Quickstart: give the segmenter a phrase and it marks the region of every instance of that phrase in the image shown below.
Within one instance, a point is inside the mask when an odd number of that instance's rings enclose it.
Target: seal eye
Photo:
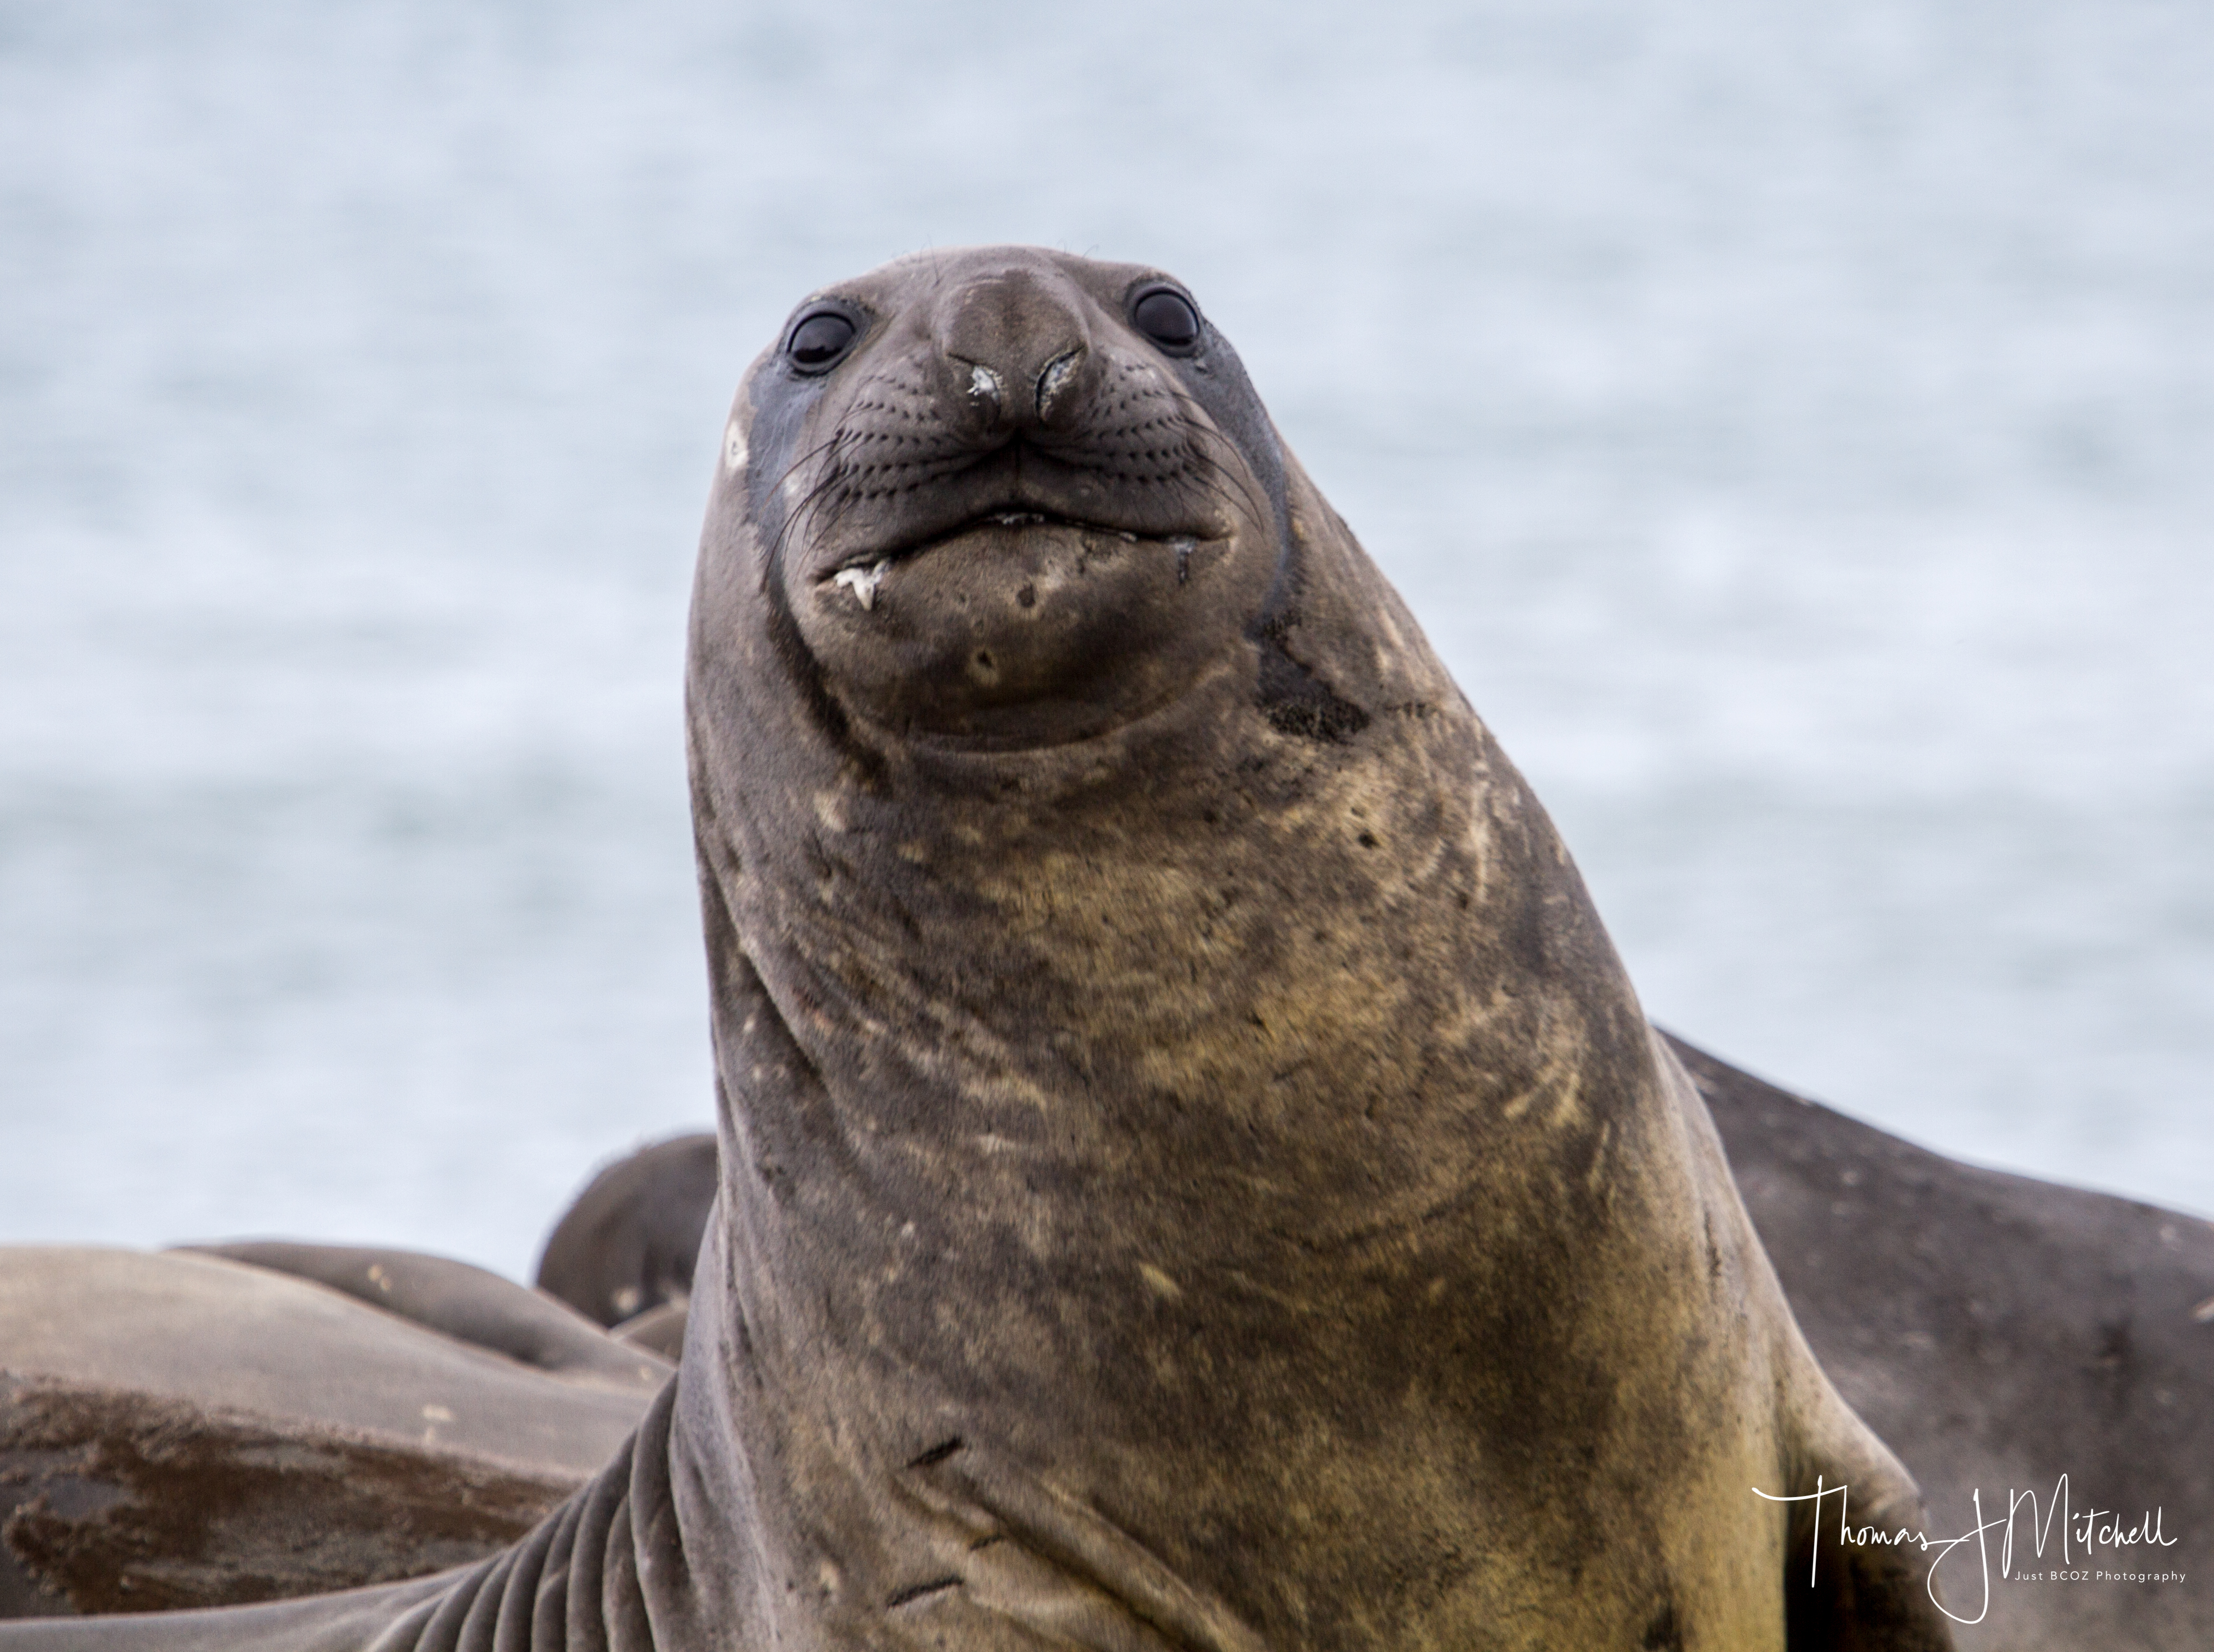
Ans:
[[[792,328],[786,350],[796,364],[805,370],[824,371],[846,352],[859,331],[851,318],[834,310],[821,310],[807,315]]]
[[[1190,299],[1171,287],[1156,286],[1141,292],[1131,306],[1131,319],[1137,328],[1163,349],[1177,352],[1189,352],[1196,346],[1202,327],[1197,310]]]

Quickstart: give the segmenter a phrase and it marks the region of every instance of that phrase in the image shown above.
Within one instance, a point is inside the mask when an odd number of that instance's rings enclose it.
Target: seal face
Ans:
[[[1268,497],[1281,489],[1281,463],[1267,447],[1252,458],[1223,426],[1242,406],[1243,372],[1180,288],[1122,270],[1012,257],[967,266],[920,304],[906,301],[903,277],[867,278],[801,307],[780,351],[752,376],[749,507],[774,540],[781,597],[808,651],[844,701],[863,715],[920,737],[999,747],[1078,739],[1147,713],[1206,675],[1235,664],[1243,627],[1272,578],[1282,525]]]

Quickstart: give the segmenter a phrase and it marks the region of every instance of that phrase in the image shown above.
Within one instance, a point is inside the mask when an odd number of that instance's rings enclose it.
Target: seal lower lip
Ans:
[[[1013,511],[988,513],[969,519],[948,530],[887,550],[872,550],[852,554],[822,578],[824,583],[852,590],[869,606],[876,585],[892,565],[991,528],[1014,529],[1048,527],[1111,536],[1134,545],[1149,540],[1165,543],[1196,543],[1202,535],[1196,533],[1147,535],[1100,523],[1079,520],[1043,512]]]
[[[949,531],[889,551],[866,552],[852,555],[816,580],[818,590],[846,592],[863,611],[873,611],[883,584],[894,566],[994,530],[1019,532],[1031,529],[1057,529],[1090,539],[1111,538],[1131,547],[1158,546],[1173,554],[1176,584],[1180,587],[1189,584],[1192,560],[1202,541],[1202,535],[1186,532],[1146,535],[1130,529],[1030,511],[1000,511],[971,518]],[[1026,589],[1021,605],[1027,609],[1034,604]]]

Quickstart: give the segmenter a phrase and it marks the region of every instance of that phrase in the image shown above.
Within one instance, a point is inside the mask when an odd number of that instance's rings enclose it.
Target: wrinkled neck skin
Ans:
[[[694,598],[690,739],[722,1106],[722,1223],[703,1258],[678,1434],[700,1465],[686,1518],[746,1532],[719,1611],[791,1646],[1027,1645],[1040,1633],[1102,1646],[1555,1644],[1647,1631],[1682,1589],[1713,1591],[1688,1525],[1727,1494],[1728,1565],[1758,1567],[1781,1527],[1743,1489],[1775,1461],[1769,1401],[1691,1424],[1725,1441],[1719,1459],[1676,1471],[1681,1393],[1729,1391],[1764,1331],[1734,1312],[1715,1328],[1714,1293],[1764,1289],[1734,1201],[1705,1213],[1688,1129],[1636,1000],[1550,824],[1342,523],[1287,457],[1183,589],[1244,603],[1161,698],[1031,745],[1002,723],[972,739],[891,721],[823,666],[772,490],[740,472],[724,477]],[[741,393],[733,450],[764,449]],[[1567,1570],[1590,1580],[1567,1604],[1550,1582]]]

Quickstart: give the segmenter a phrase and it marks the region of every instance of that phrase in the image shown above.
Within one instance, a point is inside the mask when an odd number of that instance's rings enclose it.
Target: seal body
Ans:
[[[183,1246],[177,1253],[215,1257],[312,1282],[444,1336],[550,1374],[609,1384],[649,1399],[670,1369],[659,1358],[639,1359],[633,1343],[615,1341],[564,1299],[551,1300],[544,1288],[529,1289],[483,1269],[438,1256],[386,1248],[262,1239]]]
[[[1913,1484],[1815,1366],[1746,1218],[1697,1093],[1649,1026],[1551,825],[1384,581],[1282,445],[1228,344],[1165,273],[1018,248],[916,256],[814,296],[748,374],[725,432],[694,598],[688,721],[719,1077],[719,1193],[701,1248],[681,1372],[619,1460],[516,1550],[452,1582],[175,1623],[171,1645],[556,1646],[1188,1649],[1941,1647],[1946,1631],[1911,1550],[1810,1548],[1816,1490],[1848,1481],[1861,1519],[1917,1525]]]
[[[402,1252],[266,1244],[164,1255],[84,1247],[0,1247],[0,1617],[151,1611],[295,1595],[411,1576],[497,1553],[529,1531],[621,1449],[670,1369],[524,1288],[456,1263]]]
[[[2205,1595],[2185,1587],[2051,1588],[2046,1570],[2081,1566],[2083,1514],[2125,1501],[2142,1542],[2119,1555],[2091,1550],[2093,1568],[2203,1575],[2214,1503],[2214,1416],[2189,1402],[2214,1382],[2214,1225],[2180,1211],[1958,1164],[1758,1079],[1679,1038],[1666,1038],[1711,1112],[1744,1203],[1801,1330],[1826,1375],[1920,1483],[1930,1533],[1943,1540],[1974,1529],[1980,1512],[2007,1521],[1984,1550],[1954,1551],[1941,1569],[1959,1647],[2051,1652],[2097,1644],[2186,1649],[2214,1643]],[[712,1202],[656,1201],[663,1147],[643,1148],[595,1181],[621,1194],[590,1204],[609,1259],[635,1257],[648,1227],[669,1231],[664,1253],[696,1253]],[[712,1153],[713,1137],[683,1138]]]
[[[680,1323],[692,1288],[700,1239],[717,1189],[715,1136],[700,1131],[644,1147],[600,1170],[557,1222],[545,1243],[536,1274],[536,1287],[611,1330],[652,1316],[664,1323]]]

